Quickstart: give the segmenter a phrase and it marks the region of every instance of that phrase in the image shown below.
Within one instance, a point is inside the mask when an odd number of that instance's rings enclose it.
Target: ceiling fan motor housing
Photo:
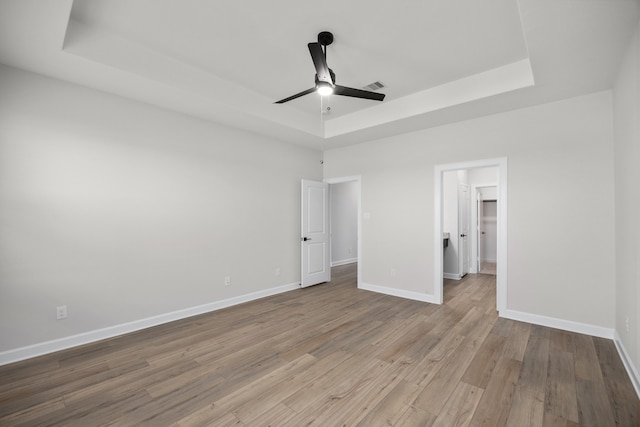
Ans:
[[[329,74],[330,72],[331,79],[334,85],[336,81],[335,74],[332,69],[329,68]],[[316,73],[315,78],[315,80],[316,88],[320,82]],[[324,81],[323,83],[325,83]]]
[[[334,37],[332,33],[327,31],[323,31],[318,34],[318,43],[322,45],[323,46],[327,46],[331,44],[332,44]]]

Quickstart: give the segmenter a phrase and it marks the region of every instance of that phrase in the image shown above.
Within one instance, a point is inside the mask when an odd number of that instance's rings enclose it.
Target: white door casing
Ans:
[[[330,249],[329,230],[328,187],[327,183],[302,179],[301,188],[302,193],[301,202],[301,286],[305,287],[330,281],[331,276],[329,251]]]

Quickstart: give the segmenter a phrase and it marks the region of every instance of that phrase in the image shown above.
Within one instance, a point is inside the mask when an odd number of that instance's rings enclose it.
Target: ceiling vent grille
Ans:
[[[384,88],[385,86],[382,82],[378,81],[376,81],[364,87],[365,90],[369,90],[374,91]]]

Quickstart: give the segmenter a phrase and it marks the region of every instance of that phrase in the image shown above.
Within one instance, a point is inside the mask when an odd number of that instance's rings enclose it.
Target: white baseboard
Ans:
[[[459,274],[447,273],[446,272],[442,274],[444,279],[459,280],[461,279],[461,276]]]
[[[170,322],[214,311],[277,294],[301,288],[299,283],[292,283],[243,295],[163,314],[126,323],[83,333],[19,348],[0,352],[0,366],[46,354],[114,337]]]
[[[638,397],[640,398],[640,376],[637,369],[629,355],[618,333],[615,329],[606,328],[598,326],[538,315],[511,310],[505,310],[500,312],[500,316],[506,318],[558,329],[609,339],[612,339],[614,343]]]
[[[627,372],[636,392],[639,399],[640,397],[640,376],[637,368],[634,364],[625,347],[616,329],[614,336],[614,343]]]
[[[358,262],[358,258],[353,258],[349,259],[336,261],[332,261],[331,263],[331,267],[333,267],[350,264]]]
[[[435,299],[433,295],[409,291],[369,284],[367,283],[361,282],[358,287],[360,289],[366,290],[378,293],[424,302],[438,304]]]
[[[512,310],[507,309],[500,311],[499,316],[505,318],[548,327],[604,338],[610,339],[614,339],[614,329],[566,320]]]

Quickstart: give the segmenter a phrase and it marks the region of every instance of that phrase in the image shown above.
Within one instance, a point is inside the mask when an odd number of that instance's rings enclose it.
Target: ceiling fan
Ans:
[[[307,43],[316,70],[315,83],[314,87],[301,92],[284,99],[274,102],[280,104],[287,102],[316,91],[323,96],[332,94],[372,100],[381,101],[385,98],[384,94],[358,89],[346,87],[335,84],[335,73],[327,66],[326,57],[326,47],[333,43],[333,33],[325,31],[318,34],[318,42]]]

